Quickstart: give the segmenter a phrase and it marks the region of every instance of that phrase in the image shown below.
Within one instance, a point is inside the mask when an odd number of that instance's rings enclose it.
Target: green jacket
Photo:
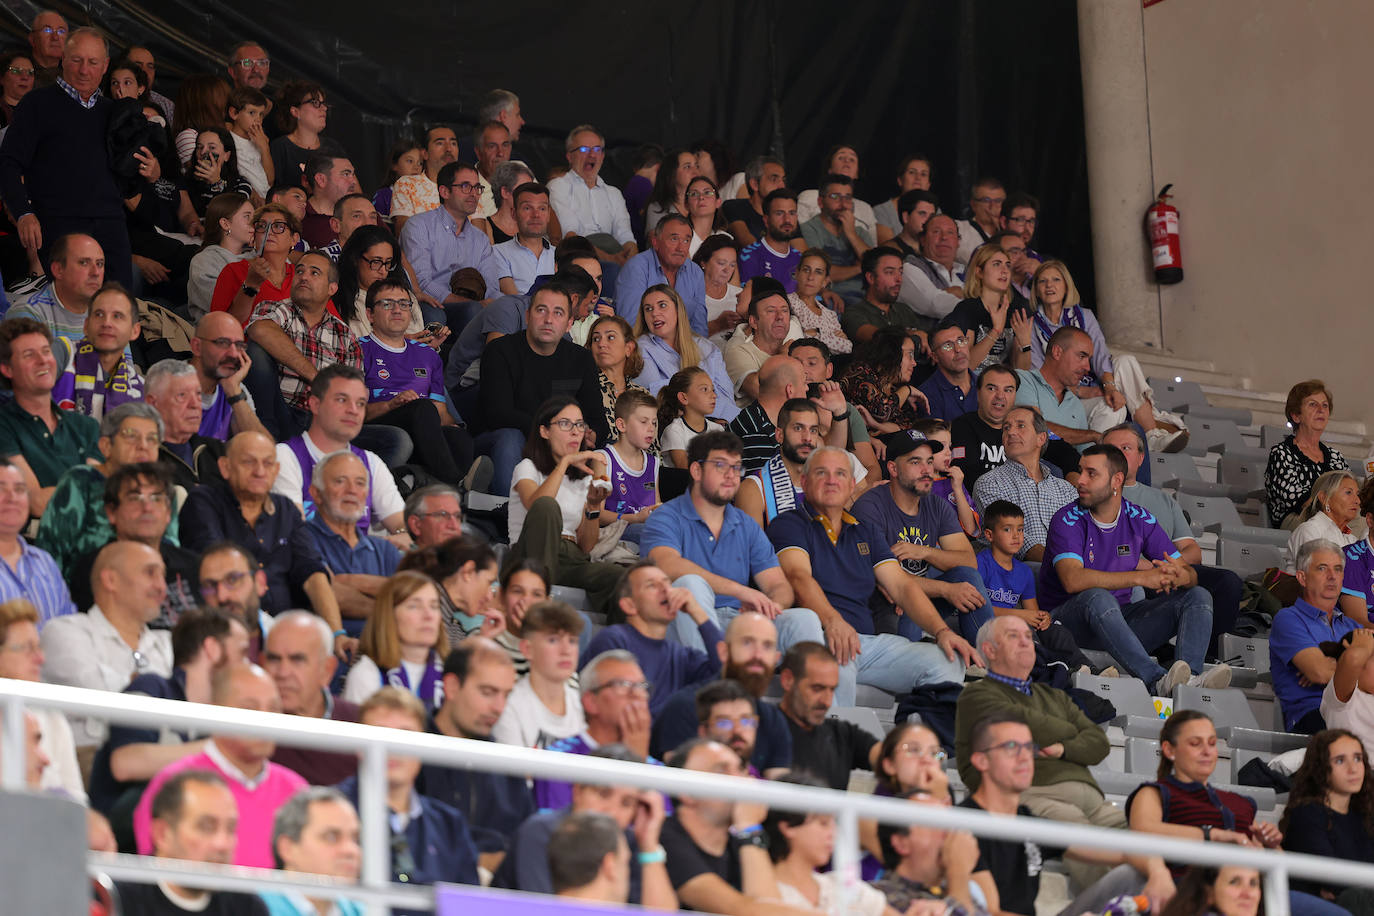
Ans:
[[[1098,787],[1087,767],[1099,763],[1108,755],[1110,746],[1105,732],[1088,718],[1073,702],[1065,691],[1040,684],[1033,684],[1030,697],[989,677],[967,685],[957,701],[955,746],[958,773],[970,792],[976,791],[981,777],[971,761],[970,737],[974,726],[985,717],[1012,708],[1020,712],[1029,724],[1034,742],[1042,747],[1057,743],[1063,744],[1064,752],[1060,758],[1036,758],[1033,785],[1044,786],[1069,781],[1080,781]]]

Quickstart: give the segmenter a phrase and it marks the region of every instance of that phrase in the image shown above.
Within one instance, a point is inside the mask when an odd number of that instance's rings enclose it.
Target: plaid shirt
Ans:
[[[1031,479],[1024,465],[1017,461],[1010,460],[979,477],[973,492],[980,518],[988,505],[999,499],[1006,500],[1021,508],[1024,515],[1024,543],[1019,555],[1023,556],[1030,547],[1045,544],[1049,523],[1058,510],[1078,499],[1078,493],[1075,487],[1062,478],[1055,477],[1046,462],[1039,462],[1043,478],[1038,484]]]
[[[312,328],[306,322],[299,308],[290,299],[274,302],[259,302],[249,319],[249,326],[260,320],[272,321],[282,328],[300,352],[319,370],[335,362],[362,369],[362,352],[358,341],[346,324],[336,315],[326,310],[319,324]],[[281,393],[288,406],[304,410],[308,393],[308,382],[286,365],[279,365]]]
[[[88,110],[94,108],[98,101],[102,96],[101,90],[96,88],[88,100],[82,100],[77,89],[62,78],[58,77],[55,83],[67,94],[84,108]]]

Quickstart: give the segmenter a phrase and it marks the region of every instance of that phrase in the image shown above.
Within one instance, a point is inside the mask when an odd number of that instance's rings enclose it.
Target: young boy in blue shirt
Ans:
[[[1056,686],[1067,686],[1068,675],[1077,670],[1092,671],[1089,664],[1066,627],[1055,625],[1049,612],[1040,609],[1036,597],[1035,573],[1016,557],[1024,542],[1024,514],[1020,507],[1006,500],[996,500],[986,507],[983,514],[983,535],[991,546],[976,556],[977,566],[996,614],[1015,614],[1029,623],[1037,648],[1037,662],[1031,680],[1048,682]],[[1116,676],[1116,668],[1108,668],[1099,673],[1104,676]]]

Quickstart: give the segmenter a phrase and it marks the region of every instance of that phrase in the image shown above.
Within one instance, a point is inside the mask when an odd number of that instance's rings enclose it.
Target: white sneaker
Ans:
[[[1177,659],[1155,686],[1155,695],[1160,696],[1171,696],[1174,688],[1180,685],[1189,683],[1192,676],[1190,667],[1186,661]],[[1228,670],[1228,684],[1229,682],[1229,667]]]
[[[1146,439],[1150,451],[1155,454],[1174,453],[1181,451],[1188,444],[1189,434],[1186,428],[1171,432],[1158,427],[1146,431]]]
[[[1190,676],[1187,682],[1189,686],[1218,689],[1228,687],[1232,678],[1232,670],[1230,666],[1225,664],[1218,664],[1198,675]]]

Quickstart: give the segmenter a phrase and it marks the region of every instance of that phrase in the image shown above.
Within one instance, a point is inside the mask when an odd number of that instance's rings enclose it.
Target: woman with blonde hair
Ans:
[[[734,387],[726,370],[723,358],[718,348],[708,340],[693,334],[685,305],[676,291],[666,284],[656,284],[645,291],[641,299],[635,333],[644,367],[636,382],[655,394],[681,369],[700,366],[709,375],[717,392],[732,392]],[[740,411],[730,398],[721,398],[717,405],[717,415],[727,423]]]
[[[1014,302],[1015,294],[1012,288],[1011,257],[996,244],[988,243],[976,249],[967,266],[963,291],[966,297],[951,310],[948,320],[958,323],[969,335],[969,367],[975,374],[983,368],[999,363],[1011,364],[1016,368],[1026,368],[1030,365],[1023,348],[1030,344],[1030,326],[1023,304]]]
[[[1049,338],[1063,326],[1073,326],[1085,332],[1093,342],[1091,366],[1074,390],[1084,403],[1090,428],[1101,433],[1129,419],[1137,423],[1145,432],[1149,449],[1154,452],[1177,452],[1186,446],[1188,439],[1186,422],[1178,414],[1160,410],[1152,401],[1152,392],[1137,360],[1128,354],[1113,358],[1094,314],[1082,306],[1079,294],[1067,266],[1061,260],[1051,259],[1043,262],[1032,276],[1030,301],[1032,314],[1031,366],[1038,370],[1043,363]]]
[[[348,672],[342,697],[349,702],[361,703],[383,686],[402,687],[413,694],[432,712],[442,704],[443,667],[449,650],[449,641],[442,619],[438,584],[424,573],[406,570],[391,576],[378,592],[374,608],[363,629],[359,646],[362,655]]]
[[[38,631],[39,615],[34,605],[25,598],[17,598],[0,603],[0,677],[40,683],[44,656]],[[86,794],[76,754],[73,735],[66,716],[57,710],[46,708],[33,708],[29,711],[38,721],[41,733],[40,747],[49,762],[43,771],[39,787],[44,790],[61,789],[77,802],[86,803]]]
[[[1350,524],[1360,516],[1360,484],[1349,471],[1333,470],[1324,473],[1318,477],[1307,500],[1298,514],[1300,522],[1290,535],[1284,559],[1284,571],[1290,575],[1296,575],[1295,561],[1299,550],[1303,544],[1316,539],[1325,539],[1343,547],[1360,540],[1359,536],[1351,531]]]

